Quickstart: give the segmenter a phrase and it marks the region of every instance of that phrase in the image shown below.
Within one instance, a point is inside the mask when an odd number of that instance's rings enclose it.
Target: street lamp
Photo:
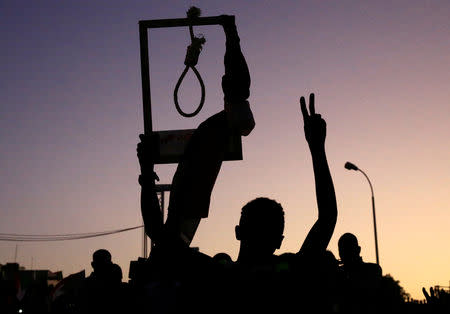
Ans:
[[[371,191],[372,199],[372,204],[373,218],[374,228],[375,244],[376,258],[376,262],[379,266],[378,244],[377,237],[376,219],[375,210],[375,205],[373,188],[371,183],[368,177],[365,172],[360,169],[355,165],[349,162],[345,162],[345,168],[349,170],[351,170],[360,171],[366,178],[369,183]]]

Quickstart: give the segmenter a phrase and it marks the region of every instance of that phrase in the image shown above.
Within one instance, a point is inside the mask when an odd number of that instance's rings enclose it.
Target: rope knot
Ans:
[[[192,67],[196,65],[197,64],[200,53],[203,47],[202,46],[206,41],[207,40],[203,37],[194,37],[192,40],[191,44],[188,46],[184,63],[187,66]]]

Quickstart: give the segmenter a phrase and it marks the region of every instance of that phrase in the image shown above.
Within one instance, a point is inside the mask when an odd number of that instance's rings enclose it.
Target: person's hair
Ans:
[[[110,262],[112,257],[109,251],[105,249],[99,249],[94,252],[92,258],[93,258],[93,262],[97,263],[101,263]]]
[[[241,215],[239,223],[240,228],[243,229],[251,230],[259,226],[270,226],[271,230],[280,234],[281,235],[283,234],[285,221],[284,220],[284,211],[282,207],[279,203],[274,200],[264,197],[259,197],[249,202],[243,207],[241,211]]]
[[[219,253],[218,253],[213,256],[213,260],[220,264],[228,264],[232,263],[232,261],[231,257],[227,253],[221,252]]]
[[[357,238],[354,234],[350,233],[345,233],[339,238],[338,242],[338,246],[341,247],[358,247],[358,242]]]

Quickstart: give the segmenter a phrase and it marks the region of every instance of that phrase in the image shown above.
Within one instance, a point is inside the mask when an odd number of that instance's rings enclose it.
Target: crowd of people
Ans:
[[[142,258],[130,263],[130,281],[124,284],[120,267],[112,262],[111,254],[102,248],[93,254],[92,265],[93,271],[73,293],[66,293],[54,299],[47,313],[303,313],[384,313],[389,312],[412,313],[449,312],[449,298],[425,290],[426,304],[408,303],[392,277],[383,276],[380,265],[362,261],[360,249],[356,235],[348,232],[340,236],[338,244],[339,260],[328,248],[337,221],[338,211],[334,187],[325,151],[326,123],[323,117],[316,112],[315,95],[310,93],[308,101],[301,96],[299,112],[303,118],[304,133],[311,154],[315,183],[318,217],[297,252],[275,255],[284,238],[284,209],[278,201],[265,197],[259,197],[242,206],[240,219],[235,228],[235,236],[240,245],[236,261],[225,252],[210,256],[190,246],[201,219],[208,217],[211,193],[220,171],[229,138],[233,136],[249,136],[255,124],[248,100],[250,93],[250,73],[240,47],[240,42],[233,16],[223,16],[222,24],[226,35],[225,72],[221,82],[224,95],[224,109],[201,123],[190,139],[172,180],[167,219],[164,223],[156,190],[157,175],[154,170],[158,141],[157,134],[141,134],[137,149],[140,167],[141,209],[146,234],[151,238],[154,245],[148,258]],[[30,308],[28,313],[39,313]]]
[[[86,277],[84,271],[67,276],[55,286],[49,286],[43,282],[35,282],[20,293],[16,282],[10,278],[0,278],[0,312],[5,314],[22,313],[62,314],[103,313],[183,313],[212,311],[222,313],[250,313],[275,311],[307,313],[450,313],[450,294],[444,290],[424,289],[425,303],[406,300],[404,291],[390,275],[381,276],[381,269],[377,264],[365,263],[359,253],[361,249],[354,234],[346,233],[339,238],[339,260],[327,249],[320,259],[314,261],[315,265],[297,264],[289,265],[289,257],[274,258],[270,264],[257,263],[243,266],[233,261],[227,253],[219,253],[209,257],[192,248],[186,249],[184,253],[172,255],[168,261],[157,258],[140,258],[130,263],[130,280],[124,283],[121,268],[112,261],[111,253],[105,249],[96,250],[92,256],[92,273]],[[172,259],[181,257],[188,259],[184,260]]]
[[[172,180],[167,221],[163,222],[156,192],[156,181],[158,177],[154,171],[154,161],[156,157],[158,144],[157,134],[140,135],[137,151],[141,170],[139,181],[141,188],[141,209],[146,232],[155,244],[148,260],[143,264],[139,279],[147,294],[143,298],[142,308],[159,313],[198,312],[243,313],[303,312],[332,313],[375,313],[397,311],[411,312],[423,310],[405,302],[405,293],[392,277],[383,276],[380,265],[364,262],[361,257],[357,237],[350,233],[343,234],[338,241],[340,261],[327,248],[334,231],[338,214],[335,192],[325,150],[326,122],[316,111],[315,95],[311,92],[308,102],[302,95],[299,110],[303,119],[304,133],[311,154],[315,183],[318,217],[297,252],[276,255],[275,251],[280,248],[284,237],[284,209],[278,201],[265,197],[259,197],[250,201],[242,207],[239,223],[235,227],[235,236],[240,244],[236,262],[225,252],[210,256],[189,247],[202,218],[208,217],[211,194],[221,168],[229,138],[236,135],[249,136],[255,124],[248,100],[250,93],[250,73],[240,47],[240,41],[233,18],[224,16],[223,23],[226,40],[226,50],[224,58],[225,73],[221,80],[224,97],[224,110],[208,118],[198,126],[188,143]],[[424,310],[450,310],[443,305],[445,297],[434,303],[435,308],[428,307]]]

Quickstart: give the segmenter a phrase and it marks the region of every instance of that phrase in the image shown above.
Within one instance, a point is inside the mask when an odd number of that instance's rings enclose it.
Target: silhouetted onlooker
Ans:
[[[99,249],[93,253],[91,265],[94,271],[85,279],[80,291],[80,298],[79,305],[81,313],[109,313],[118,309],[119,301],[116,296],[119,286],[116,281],[121,280],[121,269],[119,273],[115,268],[109,251],[104,249]]]
[[[342,273],[342,306],[346,313],[374,313],[380,310],[382,302],[381,286],[382,274],[382,269],[378,264],[364,262],[360,256],[361,248],[358,244],[356,236],[350,233],[345,233],[340,238],[338,242],[339,253],[342,264],[341,269]]]

